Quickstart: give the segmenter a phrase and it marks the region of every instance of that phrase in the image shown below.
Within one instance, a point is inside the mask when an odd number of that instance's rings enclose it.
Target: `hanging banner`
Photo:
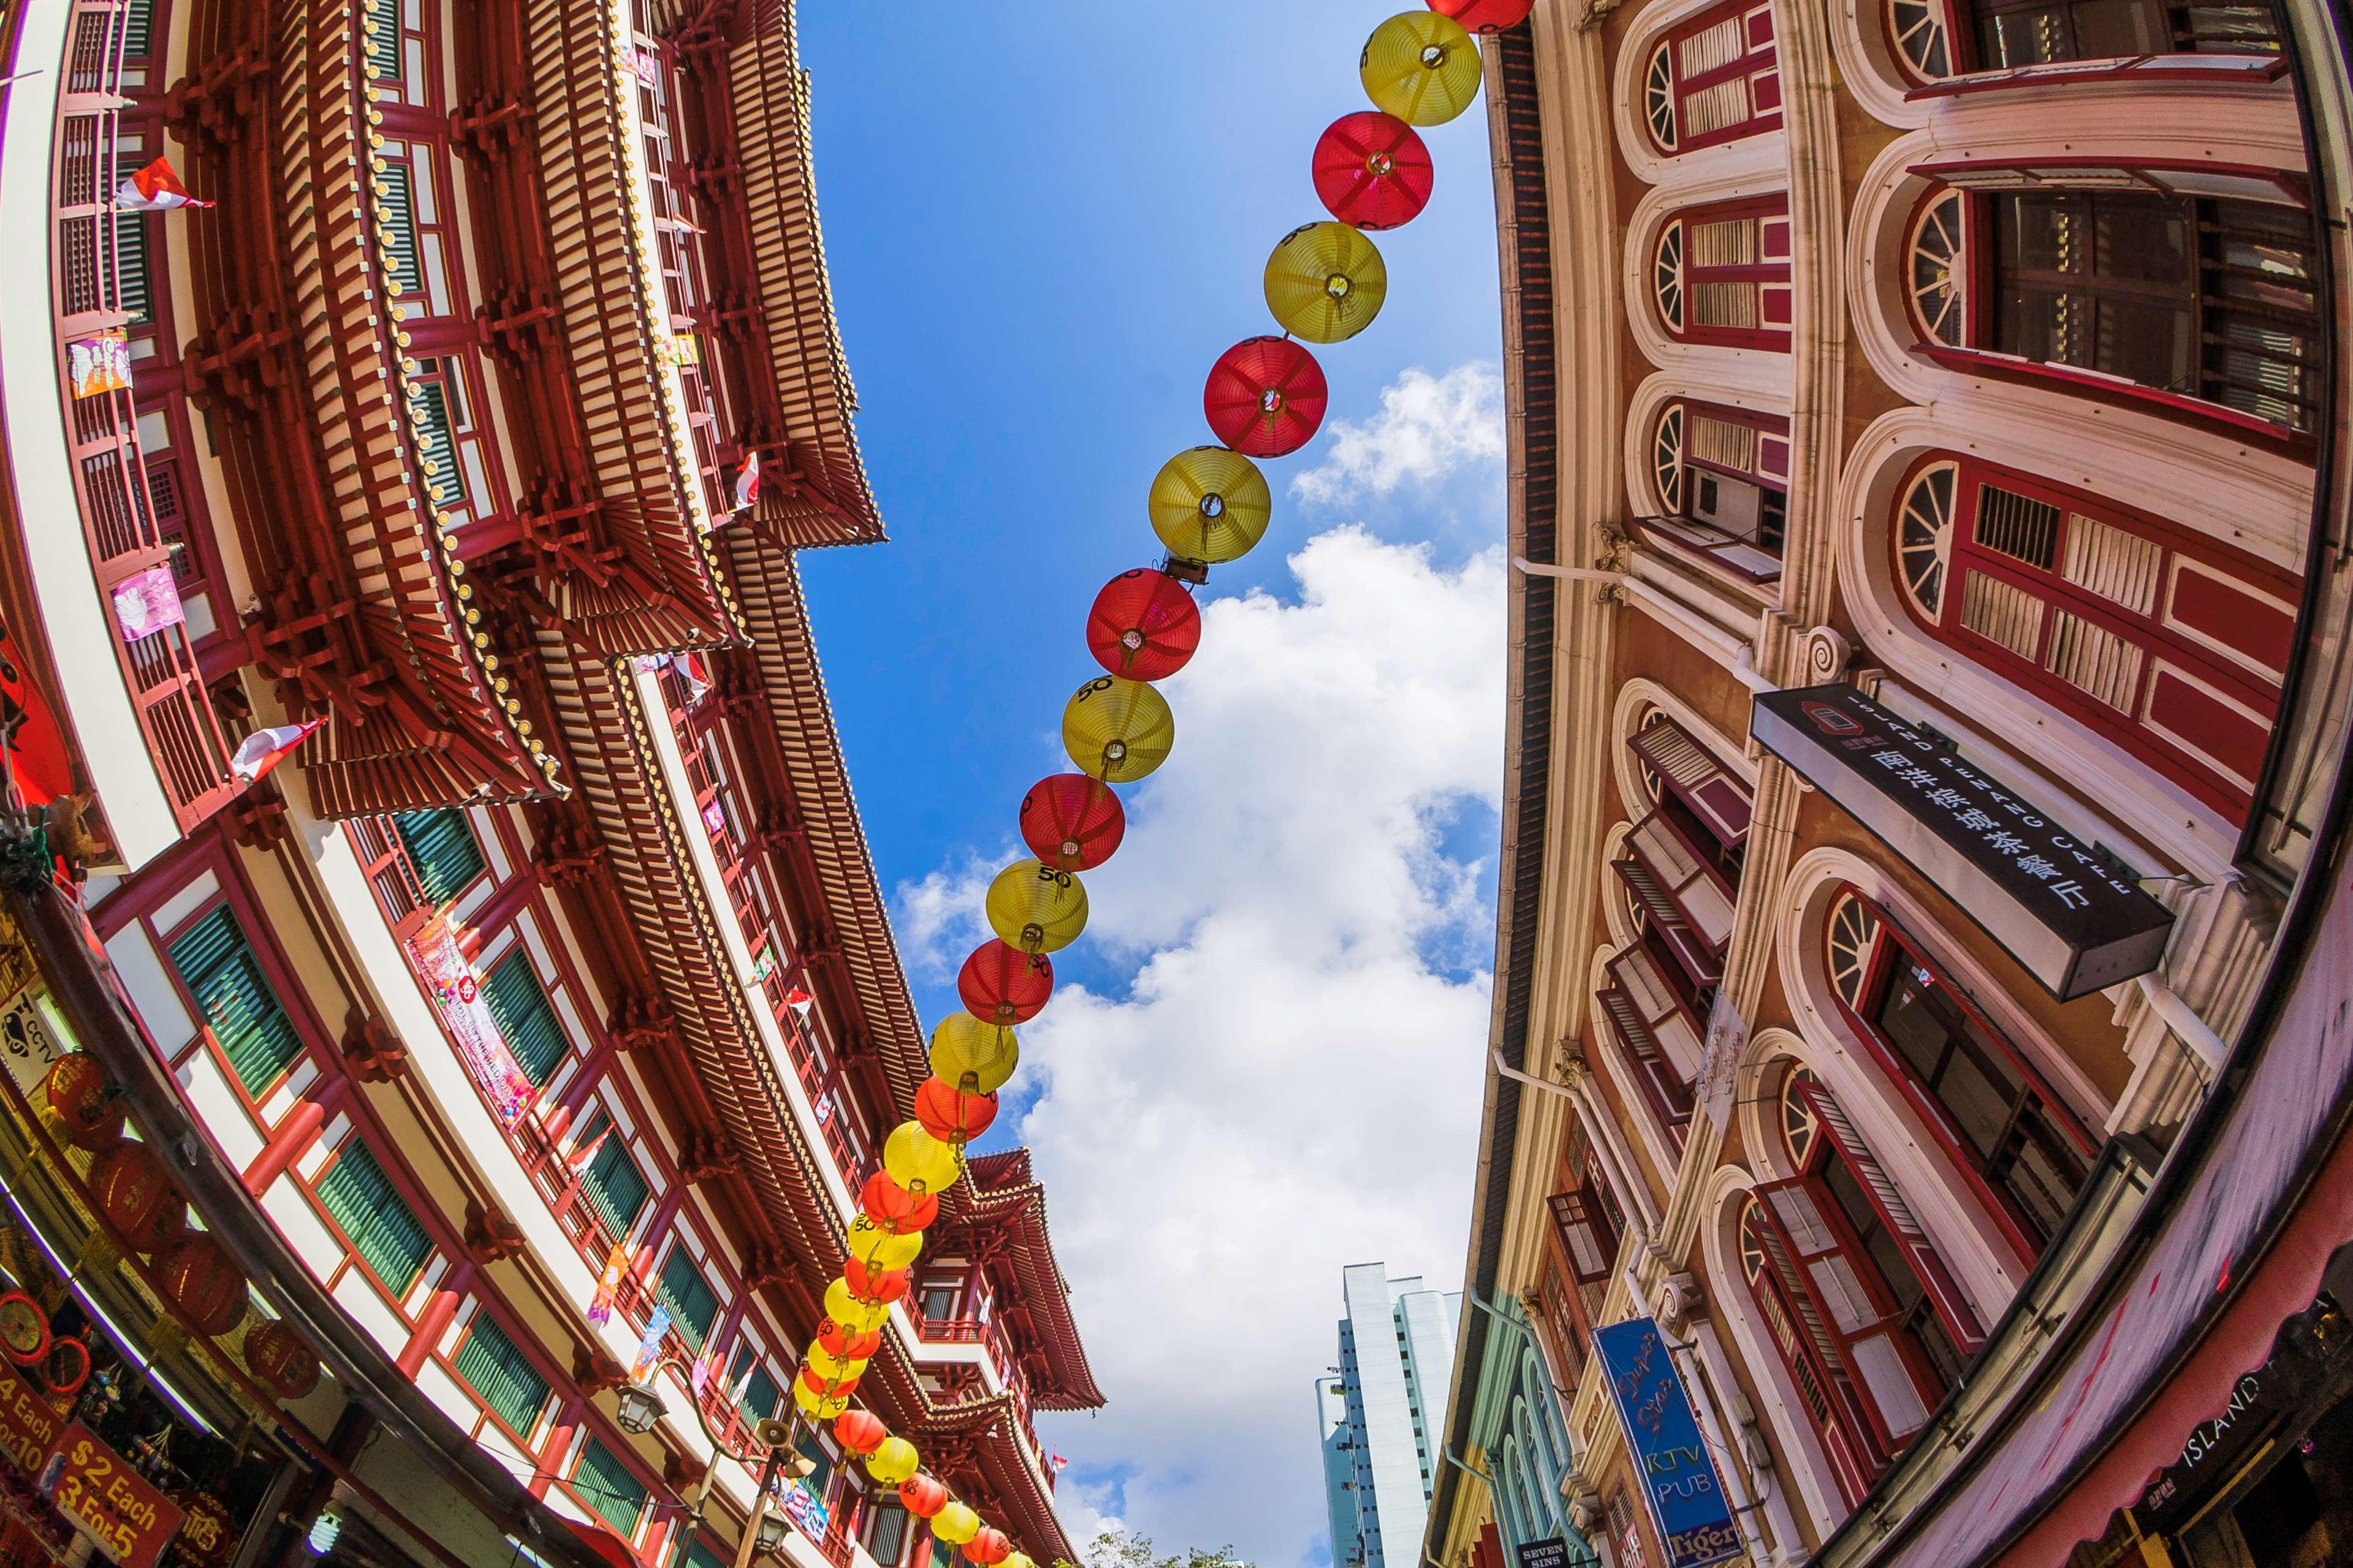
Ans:
[[[159,563],[125,578],[115,585],[111,595],[118,626],[124,642],[135,642],[168,627],[185,624],[185,610],[170,566]]]
[[[185,1517],[183,1510],[141,1476],[95,1434],[78,1423],[67,1426],[41,1475],[39,1489],[49,1495],[60,1513],[109,1559],[125,1568],[153,1568]]]
[[[1686,1394],[1653,1319],[1639,1317],[1595,1330],[1591,1337],[1641,1479],[1642,1493],[1666,1556],[1665,1568],[1697,1568],[1743,1556],[1744,1549]]]
[[[479,981],[459,942],[460,925],[444,909],[431,916],[408,941],[414,967],[432,990],[448,1029],[502,1127],[512,1127],[531,1105],[537,1090],[522,1070],[480,993]]]
[[[781,1505],[783,1512],[812,1541],[823,1541],[828,1530],[829,1515],[826,1505],[811,1492],[804,1481],[795,1479],[786,1482],[781,1489]]]
[[[620,1282],[627,1275],[630,1263],[630,1255],[626,1244],[617,1242],[611,1249],[599,1277],[596,1289],[587,1311],[589,1324],[601,1328],[608,1321],[617,1300]]]
[[[667,1308],[657,1305],[652,1311],[632,1363],[629,1374],[632,1382],[644,1382],[652,1373],[659,1359],[662,1342],[670,1324],[670,1316]]]
[[[2067,1001],[2148,973],[2162,960],[2174,914],[2026,801],[1956,754],[1949,742],[1911,726],[1852,687],[1828,685],[1758,694],[1752,710],[1752,735],[1947,895],[2058,1000]]]
[[[114,329],[87,339],[76,340],[69,345],[69,374],[75,398],[82,399],[130,389],[131,384],[131,363],[126,334],[121,329]]]
[[[1564,1537],[1556,1535],[1538,1540],[1521,1542],[1515,1548],[1516,1568],[1567,1568],[1567,1550]]]

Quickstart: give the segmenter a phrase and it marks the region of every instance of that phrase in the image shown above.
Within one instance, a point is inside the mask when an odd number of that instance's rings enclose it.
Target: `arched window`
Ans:
[[[1654,714],[1629,742],[1658,804],[1628,832],[1626,855],[1612,866],[1637,909],[1636,937],[1606,963],[1610,980],[1596,999],[1625,1052],[1638,1091],[1662,1126],[1677,1137],[1690,1117],[1706,1020],[1723,972],[1750,810],[1747,789],[1673,721]]]
[[[1645,117],[1655,142],[1665,152],[1685,151],[1762,133],[1781,126],[1781,92],[1769,5],[1749,0],[1727,0],[1677,26],[1657,45],[1645,68]]]
[[[1651,432],[1652,480],[1666,515],[1639,518],[1645,533],[1666,547],[1757,584],[1778,582],[1786,525],[1789,453],[1788,419],[1710,404],[1674,402],[1661,410]]]
[[[1524,1518],[1518,1490],[1511,1479],[1524,1461],[1516,1436],[1507,1435],[1502,1444],[1496,1484],[1491,1490],[1504,1533],[1514,1547],[1534,1539],[1529,1532],[1528,1521]]]
[[[1920,164],[1912,171],[1936,180],[1915,210],[1907,238],[1908,290],[1924,353],[1980,374],[2061,380],[2085,395],[2220,422],[2292,448],[2316,424],[2324,395],[2316,222],[2292,176],[2218,165],[2092,166],[2033,162]]]
[[[1954,453],[1922,458],[1899,489],[1890,534],[1894,573],[1914,617],[1937,637],[2108,739],[2232,821],[2243,819],[2268,741],[2295,627],[2297,581],[2292,575],[2202,535],[2021,472]]]
[[[1787,195],[1704,205],[1677,211],[1662,225],[1651,253],[1654,300],[1664,328],[1683,342],[1788,352],[1791,320],[1790,237]]]
[[[1744,1270],[1763,1320],[1852,1503],[1859,1500],[1879,1470],[1904,1447],[1959,1375],[1982,1337],[1981,1328],[1897,1189],[1837,1104],[1810,1071],[1794,1067],[1781,1079],[1781,1116],[1794,1177],[1759,1184],[1744,1212],[1739,1231]]]
[[[2006,1038],[1875,905],[1851,889],[1840,893],[1827,923],[1827,968],[1841,1005],[1882,1069],[1900,1089],[1976,1187],[1981,1204],[2026,1258],[2035,1257],[2056,1231],[2090,1171],[2096,1146],[2034,1065]]]

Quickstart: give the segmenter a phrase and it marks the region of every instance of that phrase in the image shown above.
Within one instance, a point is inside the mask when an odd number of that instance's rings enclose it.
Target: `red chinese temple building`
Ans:
[[[879,1146],[929,1070],[835,731],[795,560],[803,548],[880,542],[814,208],[808,91],[788,0],[34,0],[0,8],[0,208],[17,257],[0,317],[0,734],[18,791],[1,942],[0,1565],[113,1558],[171,1564],[738,1564],[763,1462]],[[976,1158],[954,1192],[859,1394],[948,1486],[1041,1563],[1071,1556],[1032,1413],[1100,1406],[1025,1152]],[[810,1474],[782,1488],[779,1556],[812,1568],[927,1568],[942,1548],[819,1429],[792,1426]],[[162,157],[209,210],[179,208],[132,179]]]

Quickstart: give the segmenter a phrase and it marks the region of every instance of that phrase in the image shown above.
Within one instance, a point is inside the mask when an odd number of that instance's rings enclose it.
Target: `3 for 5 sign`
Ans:
[[[60,1513],[112,1561],[128,1568],[152,1568],[184,1521],[184,1510],[131,1468],[108,1445],[77,1422],[64,1429],[41,1479]]]

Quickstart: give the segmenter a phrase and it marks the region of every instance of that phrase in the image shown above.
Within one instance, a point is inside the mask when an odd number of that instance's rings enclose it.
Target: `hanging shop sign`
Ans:
[[[1563,1538],[1557,1535],[1539,1540],[1523,1542],[1515,1547],[1516,1568],[1567,1568],[1568,1560],[1567,1548]]]
[[[1945,892],[2056,998],[2066,1001],[2153,971],[2162,957],[2174,916],[2138,886],[2012,790],[1958,756],[1947,742],[1915,728],[1850,686],[1829,685],[1758,694],[1752,713],[1753,736]]]
[[[29,1099],[59,1058],[76,1050],[43,987],[29,985],[0,1007],[0,1058],[20,1092]]]
[[[127,1464],[111,1447],[77,1422],[65,1428],[41,1475],[41,1489],[49,1495],[61,1514],[113,1562],[126,1568],[153,1568],[184,1521],[184,1510]]]
[[[1686,1394],[1653,1319],[1640,1317],[1597,1329],[1591,1337],[1640,1477],[1641,1490],[1666,1556],[1665,1568],[1697,1568],[1742,1556],[1744,1549]]]

